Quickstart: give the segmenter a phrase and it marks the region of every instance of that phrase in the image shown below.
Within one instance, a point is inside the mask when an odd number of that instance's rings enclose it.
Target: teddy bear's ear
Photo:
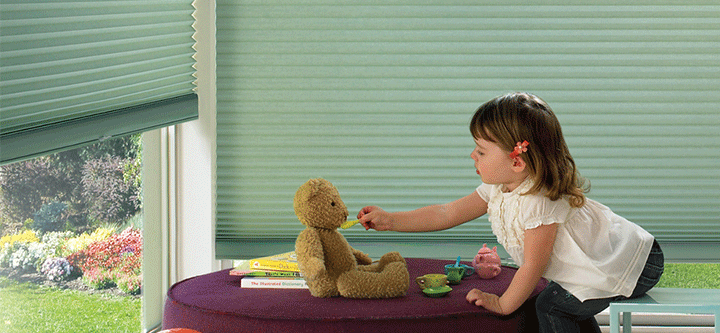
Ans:
[[[325,180],[321,178],[317,178],[315,179],[311,179],[307,182],[310,188],[310,190],[311,196],[321,191],[321,189],[326,181],[323,181]]]
[[[321,178],[317,178],[315,179],[311,179],[306,182],[301,188],[305,194],[304,198],[309,199],[320,193],[324,191],[325,185],[328,182]]]
[[[295,195],[294,200],[295,206],[304,202],[308,202],[311,198],[322,191],[323,179],[319,178],[317,179],[311,179],[299,187]]]

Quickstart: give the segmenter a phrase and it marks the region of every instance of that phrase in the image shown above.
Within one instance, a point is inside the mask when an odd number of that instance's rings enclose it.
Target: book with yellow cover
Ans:
[[[301,277],[301,272],[287,271],[272,270],[262,269],[253,269],[250,264],[250,260],[243,260],[228,273],[231,275],[244,277]]]
[[[252,259],[249,260],[250,268],[254,270],[269,270],[278,271],[299,272],[297,257],[295,251],[290,251],[292,252],[283,253],[270,256]]]

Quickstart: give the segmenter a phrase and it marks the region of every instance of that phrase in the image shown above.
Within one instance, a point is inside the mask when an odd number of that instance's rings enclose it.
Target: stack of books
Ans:
[[[230,271],[230,275],[241,276],[241,287],[246,288],[270,288],[293,289],[307,289],[308,287],[305,281],[302,277],[298,266],[297,257],[295,251],[284,253],[242,261],[233,269]]]

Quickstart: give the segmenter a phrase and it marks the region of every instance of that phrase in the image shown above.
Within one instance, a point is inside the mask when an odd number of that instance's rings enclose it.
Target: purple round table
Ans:
[[[414,281],[415,277],[430,273],[442,273],[446,264],[455,263],[451,260],[442,260],[406,258],[411,281],[407,296],[390,299],[350,299],[341,297],[325,298],[314,298],[307,289],[249,289],[240,287],[240,277],[229,275],[228,269],[187,279],[174,284],[168,292],[163,313],[163,329],[176,328],[189,328],[206,333],[219,332],[374,332],[453,332],[470,330],[481,332],[534,332],[538,331],[534,305],[535,296],[548,284],[544,279],[537,285],[530,299],[514,313],[506,316],[497,316],[466,301],[465,296],[473,288],[500,295],[507,289],[517,269],[504,266],[500,275],[487,281],[474,274],[463,279],[459,285],[450,285],[453,289],[448,295],[438,298],[426,297]]]

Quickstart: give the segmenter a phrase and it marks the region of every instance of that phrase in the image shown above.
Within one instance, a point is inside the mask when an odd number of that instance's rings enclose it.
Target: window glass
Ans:
[[[136,331],[140,328],[142,277],[141,270],[142,254],[141,149],[141,134],[109,140],[85,147],[0,166],[0,220],[2,228],[0,242],[0,305],[5,310],[0,313],[0,331],[16,331],[39,325],[63,325],[62,330],[69,330],[68,326],[84,331],[88,316],[92,317],[93,327],[107,326],[108,330],[114,330],[119,326],[128,325],[129,331]],[[69,316],[78,317],[48,322],[48,318]]]

